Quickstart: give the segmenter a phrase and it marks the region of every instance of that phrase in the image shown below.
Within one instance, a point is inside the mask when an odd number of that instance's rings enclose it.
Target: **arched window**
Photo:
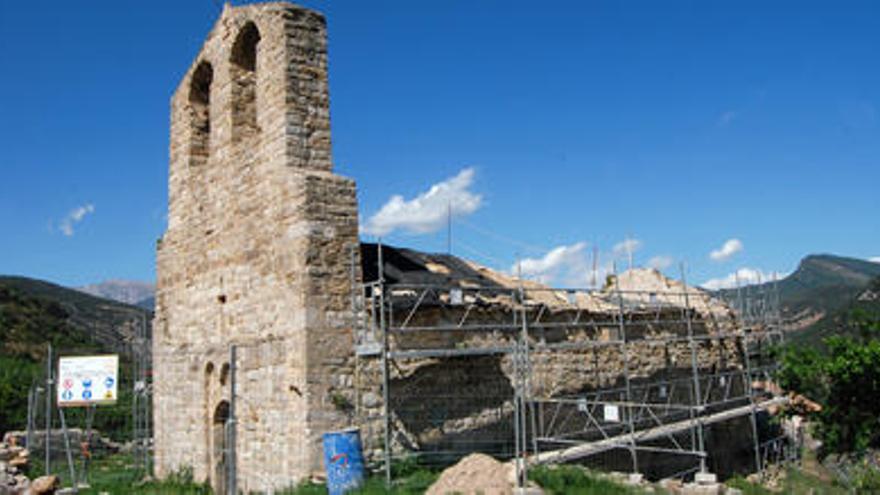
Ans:
[[[214,493],[226,493],[225,487],[227,482],[228,470],[227,462],[229,454],[227,450],[227,445],[228,433],[226,427],[230,414],[230,405],[226,400],[222,400],[216,407],[213,413],[212,420],[212,439],[211,460],[209,465],[213,466],[213,476],[209,475],[213,480]]]
[[[229,374],[230,368],[229,363],[224,363],[221,368],[219,380],[220,380],[220,384],[221,386],[225,386],[227,382]]]
[[[229,404],[226,400],[222,400],[215,409],[213,416],[213,424],[225,424],[229,417]]]
[[[202,165],[206,163],[210,152],[210,133],[211,129],[210,114],[210,91],[213,78],[213,70],[211,64],[203,61],[198,65],[191,78],[189,98],[191,126],[190,165]]]
[[[260,41],[260,34],[254,22],[248,22],[240,31],[232,47],[231,54],[232,106],[232,141],[240,141],[257,134],[256,83],[257,49]]]

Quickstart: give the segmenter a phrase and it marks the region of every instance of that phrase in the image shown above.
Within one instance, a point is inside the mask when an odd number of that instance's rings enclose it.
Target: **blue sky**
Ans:
[[[454,203],[453,252],[507,270],[520,258],[536,275],[577,286],[594,244],[604,260],[627,262],[619,243],[631,238],[635,263],[665,265],[672,275],[679,260],[687,263],[690,281],[705,282],[747,268],[765,273],[791,271],[805,254],[823,252],[866,258],[880,256],[880,58],[880,4],[873,2],[732,2],[504,1],[302,1],[326,13],[329,25],[332,129],[336,171],[358,181],[363,225],[396,195],[404,206],[420,205],[429,218],[442,203]],[[221,9],[213,0],[168,1],[12,2],[0,2],[0,46],[4,55],[0,91],[0,233],[0,273],[28,275],[74,286],[111,278],[153,280],[155,242],[166,227],[168,100]],[[397,222],[389,209],[384,226],[410,226],[385,233],[386,242],[445,252],[447,230]],[[439,183],[436,193],[418,198]]]

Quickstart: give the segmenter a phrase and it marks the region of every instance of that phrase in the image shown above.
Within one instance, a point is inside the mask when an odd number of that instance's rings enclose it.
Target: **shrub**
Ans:
[[[863,452],[868,448],[880,445],[880,388],[880,320],[869,317],[864,313],[855,313],[850,321],[855,327],[857,337],[833,336],[824,340],[826,348],[824,352],[802,348],[795,348],[784,351],[777,378],[782,387],[802,393],[821,404],[823,408],[818,416],[817,435],[823,442],[826,452]]]

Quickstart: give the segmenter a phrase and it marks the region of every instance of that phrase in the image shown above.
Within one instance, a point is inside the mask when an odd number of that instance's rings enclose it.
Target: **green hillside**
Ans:
[[[824,337],[848,332],[850,327],[847,323],[850,312],[860,306],[857,301],[873,281],[880,277],[880,264],[857,259],[826,255],[813,255],[805,258],[794,273],[779,283],[780,304],[784,316],[791,320],[793,329],[790,341],[818,345]]]
[[[866,317],[875,320],[880,320],[880,276],[871,281],[868,286],[859,292],[843,305],[831,311],[818,321],[805,329],[794,333],[791,340],[796,343],[801,343],[813,345],[820,345],[823,339],[835,335],[851,335],[857,331],[857,326],[853,324],[853,319]]]
[[[851,310],[859,307],[870,309],[870,301],[857,302],[866,290],[880,275],[880,264],[858,259],[824,254],[807,256],[800,263],[796,271],[778,282],[775,289],[764,283],[762,288],[778,291],[780,308],[784,318],[789,322],[790,340],[797,342],[819,344],[823,337],[846,331],[846,319]],[[736,293],[732,290],[724,290],[720,294],[733,299]]]
[[[802,260],[797,270],[779,283],[779,292],[782,309],[787,316],[794,316],[805,311],[829,314],[845,306],[864,289],[874,279],[880,276],[880,264],[857,259],[830,255],[811,255]]]
[[[116,407],[104,409],[95,422],[111,432],[121,429],[130,413],[126,401],[129,395],[123,382],[130,383],[128,375],[127,341],[141,322],[149,322],[149,312],[139,308],[91,296],[47,282],[21,277],[0,277],[0,406],[0,432],[25,427],[28,390],[34,382],[43,380],[47,347],[50,342],[57,355],[103,353],[119,353],[121,358],[120,402]]]
[[[135,334],[137,325],[142,323],[149,325],[151,318],[151,312],[143,308],[91,295],[44,281],[24,277],[10,276],[0,276],[0,287],[13,291],[22,296],[57,305],[64,314],[67,323],[87,335],[90,340],[100,345],[105,351],[124,352],[128,342]]]

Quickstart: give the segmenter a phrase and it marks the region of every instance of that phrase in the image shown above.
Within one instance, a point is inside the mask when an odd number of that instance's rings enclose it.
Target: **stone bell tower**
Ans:
[[[158,244],[156,315],[154,325],[154,405],[156,474],[161,477],[184,469],[222,489],[230,455],[224,429],[230,406],[230,368],[235,371],[235,460],[239,489],[246,492],[291,486],[321,467],[320,434],[347,425],[345,414],[337,409],[339,398],[350,394],[352,335],[350,314],[352,263],[358,240],[355,183],[332,173],[327,62],[326,21],[320,13],[282,2],[225,8],[171,100],[170,163],[168,228]],[[237,361],[230,367],[229,349],[236,344]]]

